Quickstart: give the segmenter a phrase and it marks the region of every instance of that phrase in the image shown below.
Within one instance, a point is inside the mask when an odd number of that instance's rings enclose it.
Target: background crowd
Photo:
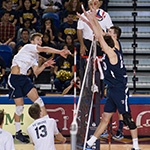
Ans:
[[[59,49],[65,48],[70,50],[73,55],[74,48],[78,49],[77,50],[77,71],[79,69],[80,61],[80,43],[78,39],[77,32],[77,24],[78,18],[76,12],[82,13],[81,4],[88,10],[88,0],[50,0],[52,1],[44,0],[2,0],[0,3],[0,47],[5,45],[9,47],[12,52],[12,57],[9,59],[12,59],[24,45],[30,43],[30,36],[32,33],[39,32],[43,34],[42,42],[43,41],[42,46],[47,46]],[[56,89],[58,93],[62,93],[64,89],[68,87],[71,83],[73,75],[73,56],[69,56],[65,59],[60,56],[44,53],[40,53],[39,58],[39,65],[42,65],[46,60],[50,58],[54,58],[56,62],[54,69],[50,67],[50,73],[54,78],[54,82]],[[11,64],[7,65],[5,61],[0,57],[0,84],[5,87],[7,82],[7,73],[5,72],[6,68],[11,66]],[[104,0],[101,8],[107,12],[107,5],[108,1]],[[33,80],[32,70],[30,68],[29,73],[32,80]],[[77,75],[79,78],[79,71],[78,71]]]

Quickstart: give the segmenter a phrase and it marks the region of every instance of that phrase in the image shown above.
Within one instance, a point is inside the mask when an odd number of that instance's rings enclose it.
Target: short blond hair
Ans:
[[[32,41],[36,38],[34,37],[41,37],[42,39],[43,36],[44,35],[38,32],[35,33],[31,34],[30,39],[30,41]]]

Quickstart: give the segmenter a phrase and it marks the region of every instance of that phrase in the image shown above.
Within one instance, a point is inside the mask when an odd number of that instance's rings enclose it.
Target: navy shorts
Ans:
[[[124,114],[126,112],[130,112],[129,101],[128,102],[129,92],[127,87],[111,87],[113,88],[108,88],[107,91],[107,97],[106,102],[104,108],[104,112],[110,112],[108,113],[115,112],[116,112],[117,108],[119,110],[117,111],[121,114]]]
[[[12,99],[23,97],[27,96],[28,92],[34,87],[34,85],[28,76],[24,75],[18,75],[10,74],[8,79],[9,91],[9,98]]]

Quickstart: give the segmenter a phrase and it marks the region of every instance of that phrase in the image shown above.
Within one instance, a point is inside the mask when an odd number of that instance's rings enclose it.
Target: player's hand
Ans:
[[[83,56],[87,53],[85,52],[88,51],[85,45],[83,44],[84,45],[80,45],[80,55]]]
[[[67,58],[68,55],[71,55],[71,52],[69,50],[65,49],[64,49],[60,51],[60,55],[65,58]]]
[[[54,67],[54,63],[55,65],[56,63],[52,58],[50,59],[44,63],[45,68],[46,67],[50,67],[48,66]]]
[[[77,16],[84,22],[93,30],[92,24],[95,24],[95,20],[96,16],[95,18],[96,14],[96,9],[94,5],[93,8],[90,9],[92,10],[87,12],[82,4],[82,8],[84,15],[87,17],[82,16],[81,14],[77,12]]]
[[[62,141],[62,143],[64,143],[68,140],[64,137]]]

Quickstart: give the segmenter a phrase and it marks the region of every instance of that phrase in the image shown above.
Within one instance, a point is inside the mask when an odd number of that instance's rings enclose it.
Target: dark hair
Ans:
[[[35,37],[41,37],[42,39],[43,35],[41,33],[37,32],[32,34],[31,33],[30,39],[31,41],[35,39]]]
[[[6,15],[4,14],[9,14],[10,16],[10,12],[6,10],[5,9],[2,13],[2,16]]]
[[[65,43],[67,43],[67,41],[66,40],[68,36],[71,38],[72,42],[73,45],[74,43],[74,38],[72,34],[67,34],[65,38]]]
[[[32,117],[33,119],[37,119],[41,117],[40,116],[41,109],[39,105],[40,104],[35,103],[33,104],[29,107],[28,112],[31,118]]]
[[[108,45],[109,46],[112,48],[115,46],[114,42],[111,36],[109,35],[104,35],[104,39],[105,41]]]
[[[117,39],[119,39],[121,35],[122,32],[120,27],[118,26],[111,26],[110,29],[113,29],[115,34],[117,35]]]
[[[26,0],[23,0],[22,3],[22,9],[25,10],[26,10],[25,5],[24,4]],[[30,6],[30,10],[32,8],[31,4],[32,6],[32,0],[29,0],[29,1],[31,5]]]
[[[29,35],[29,30],[25,28],[24,27],[21,31],[21,35],[24,31],[28,32]]]
[[[4,118],[4,110],[0,110],[0,125],[2,125]]]
[[[75,15],[75,12],[71,11],[68,11],[67,14],[67,16],[71,15]]]
[[[45,32],[46,28],[45,23],[46,21],[50,20],[51,24],[51,28],[53,32],[57,32],[55,31],[56,29],[54,25],[54,19],[50,17],[47,17],[42,19],[41,28],[41,33]]]

